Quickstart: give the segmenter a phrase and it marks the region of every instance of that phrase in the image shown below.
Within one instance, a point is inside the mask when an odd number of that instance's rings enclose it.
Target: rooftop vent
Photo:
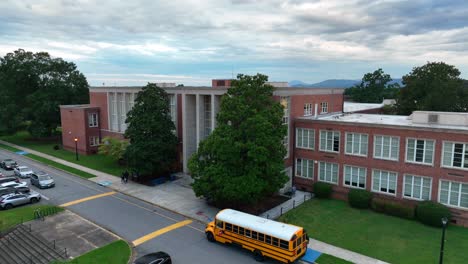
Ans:
[[[428,117],[428,123],[438,123],[439,115],[435,114],[429,114]]]

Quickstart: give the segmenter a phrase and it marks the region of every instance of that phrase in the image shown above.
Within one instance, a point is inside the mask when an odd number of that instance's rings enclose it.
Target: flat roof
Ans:
[[[60,108],[73,108],[77,109],[78,108],[82,109],[91,108],[100,108],[97,106],[92,106],[88,104],[84,104],[80,105],[60,105]]]
[[[345,100],[343,107],[343,112],[354,112],[373,109],[378,109],[383,107],[385,105],[382,103],[378,103],[380,104],[374,103],[365,103],[347,102]]]
[[[414,123],[412,116],[392,115],[370,114],[366,114],[354,113],[350,114],[344,113],[331,114],[333,115],[319,116],[316,119],[312,116],[298,117],[297,120],[311,120],[327,122],[331,122],[351,124],[359,124],[373,126],[383,126],[405,127],[414,128],[433,129],[456,130],[468,131],[468,126],[462,125],[449,125],[426,123]]]

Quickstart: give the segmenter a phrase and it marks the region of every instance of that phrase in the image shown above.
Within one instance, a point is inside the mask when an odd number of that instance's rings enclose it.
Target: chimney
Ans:
[[[316,102],[314,110],[314,118],[317,118],[318,112],[318,105]]]

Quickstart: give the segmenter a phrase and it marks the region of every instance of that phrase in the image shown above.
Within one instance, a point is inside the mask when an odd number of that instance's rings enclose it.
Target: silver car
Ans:
[[[33,175],[33,171],[29,168],[26,166],[19,166],[15,168],[14,169],[14,175],[15,175],[21,178],[29,178],[32,173]]]
[[[55,187],[55,183],[53,178],[51,176],[44,172],[40,171],[41,172],[33,173],[30,177],[31,186],[32,185],[34,185],[41,189],[44,188],[50,188]]]
[[[28,193],[13,193],[1,196],[0,199],[0,208],[5,209],[10,209],[16,206],[17,206],[30,203],[35,203],[40,201],[41,197],[40,193],[30,191],[32,192]]]

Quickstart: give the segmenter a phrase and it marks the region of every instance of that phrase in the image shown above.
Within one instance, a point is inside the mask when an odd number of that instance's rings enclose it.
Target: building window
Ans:
[[[324,182],[335,184],[339,183],[338,182],[338,164],[335,163],[319,162],[319,175],[318,180]]]
[[[459,168],[468,169],[468,143],[467,143],[444,142],[443,151],[443,166],[446,167]]]
[[[287,128],[287,133],[284,139],[283,140],[283,145],[285,146],[286,150],[286,154],[285,158],[288,158],[289,156],[289,109],[290,99],[291,98],[282,96],[281,98],[280,96],[280,103],[282,106],[284,111],[283,112],[283,119],[282,117],[283,125],[285,125]]]
[[[329,131],[321,130],[320,133],[320,149],[321,151],[334,152],[339,152],[340,138],[340,132],[338,131]]]
[[[310,149],[314,149],[315,145],[315,132],[313,129],[297,128],[296,129],[296,147],[299,148]]]
[[[312,115],[313,109],[312,111],[313,107],[312,109],[313,105],[310,103],[306,103],[308,104],[304,104],[304,116],[308,116]]]
[[[460,183],[451,181],[440,181],[440,185],[439,202],[446,205],[464,208],[468,208],[468,184],[464,183]]]
[[[346,133],[346,143],[345,152],[346,154],[362,156],[367,156],[368,152],[368,135],[366,134],[354,133]]]
[[[404,197],[406,197],[421,200],[430,200],[431,192],[432,179],[427,177],[423,177],[411,175],[405,175],[404,178],[404,189],[403,193]]]
[[[344,168],[344,185],[352,187],[360,188],[365,189],[366,181],[366,168],[353,166],[345,165]]]
[[[303,159],[296,159],[296,176],[302,177],[309,178],[313,179],[313,171],[314,167],[313,160]]]
[[[328,102],[322,102],[321,105],[321,113],[323,114],[328,113]]]
[[[374,141],[374,158],[384,159],[391,160],[396,160],[397,162],[399,155],[399,137],[385,136],[375,136]]]
[[[100,141],[98,136],[92,136],[89,138],[90,142],[90,146],[98,146],[100,142],[98,141]]]
[[[431,165],[433,162],[434,149],[435,141],[433,140],[429,140],[413,139],[407,139],[406,156],[406,161],[414,163],[427,164]]]
[[[98,114],[96,113],[89,113],[88,116],[88,121],[89,127],[98,127]]]
[[[397,173],[386,171],[373,169],[372,182],[372,191],[377,192],[394,195],[396,195],[397,183]]]

